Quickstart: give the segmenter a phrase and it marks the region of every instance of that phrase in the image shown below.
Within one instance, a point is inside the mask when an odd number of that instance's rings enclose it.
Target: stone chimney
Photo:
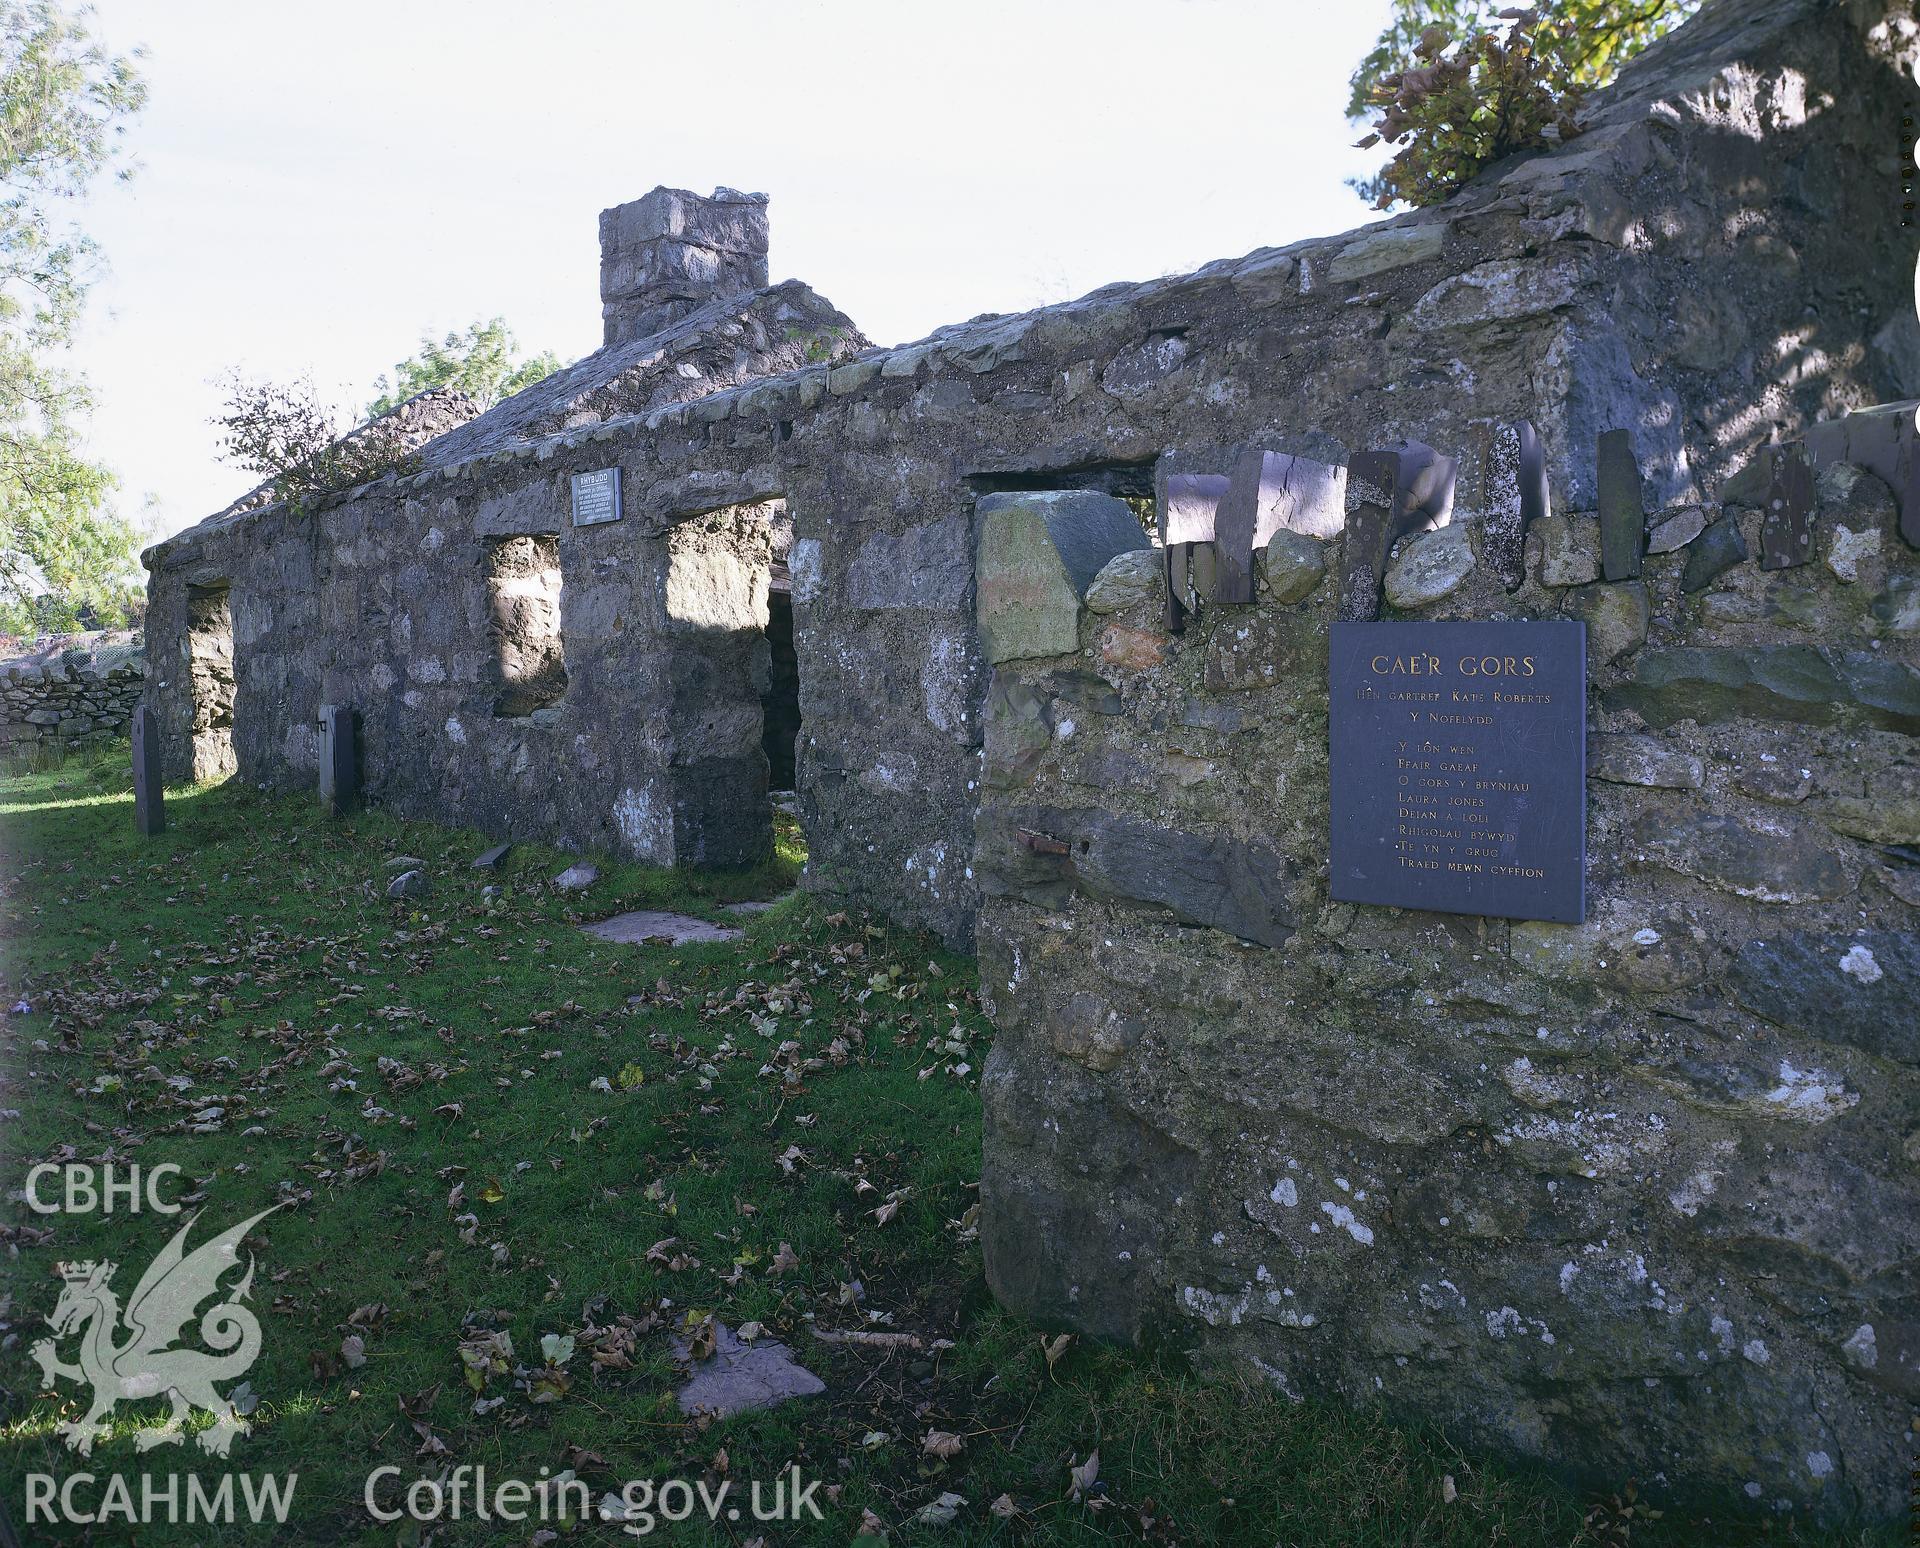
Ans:
[[[686,190],[658,187],[638,200],[602,211],[599,218],[604,344],[609,346],[659,331],[713,298],[764,288],[768,282],[767,196],[722,187],[706,198]]]

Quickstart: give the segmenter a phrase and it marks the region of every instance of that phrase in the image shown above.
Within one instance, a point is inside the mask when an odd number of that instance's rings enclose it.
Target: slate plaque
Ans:
[[[1573,620],[1544,622],[1333,623],[1330,648],[1331,897],[1337,901],[1578,924],[1584,916],[1586,626]]]
[[[576,527],[617,521],[623,519],[620,470],[618,466],[571,475],[572,522]]]

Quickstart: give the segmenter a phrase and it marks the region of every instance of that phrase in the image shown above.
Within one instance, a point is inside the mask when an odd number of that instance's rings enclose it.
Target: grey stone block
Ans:
[[[1140,547],[1142,530],[1128,507],[1119,499],[1087,491],[1049,491],[987,495],[976,505],[978,617],[986,657],[991,663],[1077,651],[1079,607],[1095,575],[1114,557]]]
[[[965,517],[956,514],[894,532],[877,532],[863,542],[847,572],[847,601],[852,607],[866,609],[903,608],[957,609],[965,603],[970,589],[968,527]]]
[[[1722,574],[1748,557],[1748,550],[1736,519],[1729,514],[1712,523],[1689,547],[1681,582],[1682,591],[1695,592],[1704,589]]]
[[[827,1390],[824,1382],[797,1363],[787,1345],[765,1338],[746,1344],[727,1325],[716,1321],[714,1354],[702,1361],[692,1361],[688,1335],[674,1335],[674,1358],[690,1366],[689,1378],[676,1395],[681,1413],[717,1418],[774,1407],[791,1399],[816,1395]]]
[[[1855,724],[1920,734],[1920,674],[1899,662],[1869,653],[1823,646],[1775,644],[1743,648],[1685,646],[1641,651],[1629,680],[1605,693],[1609,703],[1636,711],[1657,729],[1687,719],[1716,723],[1743,716],[1813,724]]]
[[[1635,580],[1615,583],[1606,582],[1569,589],[1563,595],[1563,607],[1568,616],[1578,618],[1587,623],[1589,663],[1596,666],[1608,664],[1646,643],[1652,613],[1646,585]]]
[[[1276,532],[1258,557],[1261,578],[1268,589],[1272,601],[1282,604],[1295,603],[1310,595],[1325,576],[1327,565],[1325,546],[1322,542],[1301,532],[1284,529]]]
[[[1025,811],[1009,826],[984,830],[975,859],[983,890],[990,895],[1024,896],[1052,907],[1076,890],[1091,897],[1127,899],[1165,907],[1184,923],[1208,926],[1266,946],[1279,946],[1294,932],[1287,861],[1268,844],[1179,830],[1097,810],[1046,809]]]
[[[1852,891],[1855,882],[1836,856],[1808,832],[1775,825],[1773,831],[1759,832],[1724,814],[1680,814],[1657,811],[1635,821],[1625,839],[1630,861],[1654,864],[1737,895],[1763,903],[1798,904],[1835,899]]]
[[[1627,734],[1591,735],[1588,746],[1589,776],[1606,782],[1655,788],[1700,789],[1704,781],[1704,767],[1699,757],[1647,736]]]
[[[1797,932],[1749,942],[1736,954],[1726,980],[1734,998],[1745,1008],[1788,1030],[1826,1042],[1840,1042],[1910,1064],[1920,1057],[1920,935],[1869,929],[1848,934]]]

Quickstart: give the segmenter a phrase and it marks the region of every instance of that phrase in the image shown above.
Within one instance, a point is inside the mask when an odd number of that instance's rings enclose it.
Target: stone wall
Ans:
[[[122,649],[106,653],[103,658],[8,663],[0,667],[0,754],[23,756],[45,749],[87,746],[128,736],[133,711],[140,701],[145,684],[145,662],[137,652]]]
[[[1602,582],[1597,522],[1577,511],[1536,522],[1512,593],[1494,572],[1486,526],[1473,516],[1402,544],[1387,575],[1383,619],[1585,619],[1590,668],[1587,923],[1570,927],[1329,902],[1327,645],[1348,543],[1281,530],[1262,554],[1253,606],[1208,605],[1169,635],[1159,553],[1125,553],[1085,585],[1035,589],[1039,563],[1006,564],[1059,532],[1055,496],[1001,497],[979,560],[982,631],[994,655],[977,851],[981,979],[1000,1037],[987,1065],[983,1240],[998,1298],[1039,1320],[1129,1342],[1165,1337],[1258,1370],[1277,1386],[1429,1415],[1477,1442],[1552,1461],[1596,1484],[1642,1486],[1734,1506],[1890,1516],[1904,1507],[1920,1347],[1913,1274],[1920,1242],[1920,606],[1920,555],[1898,538],[1892,493],[1868,475],[1834,464],[1819,478],[1813,563],[1762,570],[1760,509],[1661,510],[1641,579]]]
[[[1498,427],[1529,419],[1540,429],[1557,502],[1590,507],[1597,435],[1631,429],[1656,496],[1707,499],[1770,439],[1909,390],[1912,255],[1857,174],[1910,94],[1901,71],[1914,42],[1864,6],[1724,0],[1637,60],[1594,106],[1592,132],[1488,174],[1447,204],[1355,232],[1216,262],[1188,275],[1107,287],[1073,303],[943,329],[910,346],[872,351],[842,313],[794,283],[701,302],[660,332],[616,343],[428,444],[423,468],[301,512],[217,520],[159,545],[149,556],[156,661],[171,664],[181,633],[181,587],[226,579],[236,633],[235,748],[242,777],[287,785],[312,784],[316,715],[327,701],[364,711],[370,792],[402,810],[663,860],[701,847],[692,795],[699,726],[673,723],[672,669],[655,653],[665,531],[675,523],[754,501],[784,499],[796,539],[789,559],[804,728],[799,737],[799,799],[812,857],[811,884],[859,897],[959,944],[970,937],[977,896],[965,861],[972,843],[984,687],[973,621],[974,503],[980,494],[1075,487],[1144,497],[1168,452],[1255,443],[1343,464],[1358,449],[1416,436],[1461,459],[1463,507],[1477,506],[1485,446]],[[484,677],[481,544],[517,532],[558,538],[568,688],[556,720],[494,723]],[[749,269],[765,210],[722,189],[690,228],[677,190],[644,219],[611,220],[608,264],[631,279],[627,241],[674,243],[672,210],[683,229],[707,230],[715,251],[738,251]],[[566,515],[566,476],[618,465],[628,519],[574,530]],[[190,718],[180,672],[162,671],[153,698],[172,750]],[[658,255],[678,288],[699,266]],[[741,283],[739,266],[715,262],[716,285]]]
[[[153,700],[172,778],[232,771],[263,785],[309,789],[317,782],[322,710],[337,703],[359,711],[365,796],[399,811],[670,864],[748,865],[767,853],[771,833],[759,729],[767,581],[780,485],[762,470],[741,477],[697,468],[688,454],[706,443],[710,413],[680,419],[690,441],[664,479],[653,444],[666,410],[815,357],[828,363],[866,344],[847,318],[805,287],[792,282],[755,291],[679,297],[654,333],[622,339],[419,449],[417,470],[322,498],[223,514],[149,550]],[[572,474],[610,468],[622,479],[624,519],[577,528],[570,520]],[[608,223],[631,239],[633,221]]]

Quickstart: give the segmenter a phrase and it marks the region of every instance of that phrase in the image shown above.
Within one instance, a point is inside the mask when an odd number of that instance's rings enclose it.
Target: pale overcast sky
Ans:
[[[141,173],[96,195],[80,213],[109,259],[75,361],[96,388],[91,449],[120,475],[120,508],[135,515],[152,495],[158,533],[195,522],[253,482],[217,458],[211,420],[228,370],[283,379],[308,373],[344,406],[365,403],[374,377],[415,348],[420,334],[503,314],[525,348],[551,348],[570,361],[599,344],[596,212],[663,183],[706,191],[719,183],[771,195],[772,278],[803,278],[886,344],[983,312],[1011,312],[1364,222],[1371,214],[1342,181],[1377,164],[1342,117],[1346,78],[1383,23],[1387,0],[1037,0],[933,5],[916,0],[328,0],[97,0],[98,27],[116,49],[145,44],[151,102],[130,133]]]

